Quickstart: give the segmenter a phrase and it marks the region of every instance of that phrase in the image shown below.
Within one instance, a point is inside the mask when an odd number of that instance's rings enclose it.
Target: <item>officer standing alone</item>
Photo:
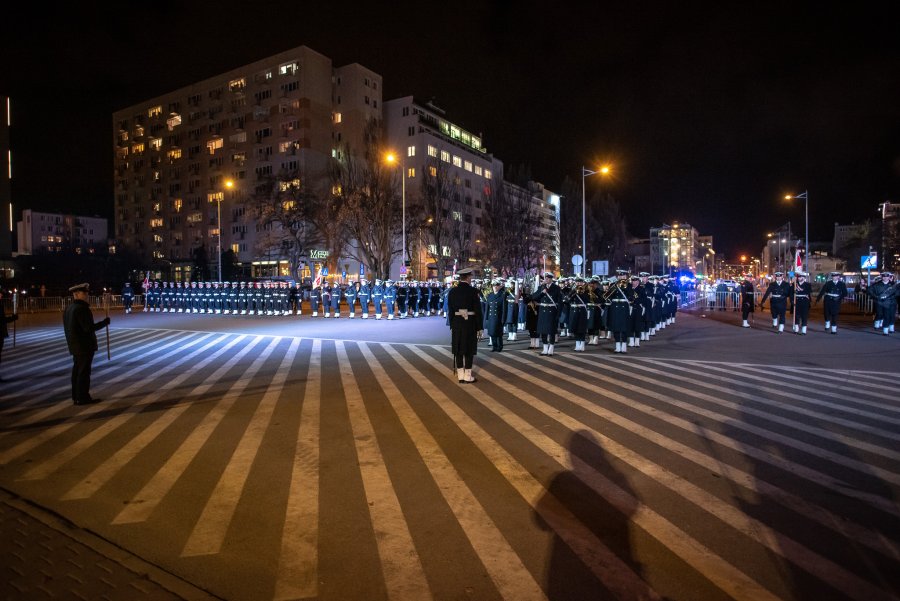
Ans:
[[[85,283],[74,286],[69,289],[75,299],[66,309],[64,315],[64,330],[69,351],[73,358],[73,366],[71,379],[72,389],[72,398],[75,405],[82,405],[97,402],[89,393],[90,384],[91,366],[94,355],[98,348],[96,332],[109,324],[111,320],[107,317],[99,322],[93,322],[93,315],[87,302],[89,290],[89,285]]]
[[[477,352],[477,341],[480,336],[480,329],[482,325],[482,318],[480,294],[469,284],[472,270],[467,268],[458,272],[459,278],[459,284],[448,293],[448,301],[449,323],[451,330],[451,350],[454,356],[454,365],[459,383],[472,383],[476,381],[472,373],[473,361],[474,356]]]

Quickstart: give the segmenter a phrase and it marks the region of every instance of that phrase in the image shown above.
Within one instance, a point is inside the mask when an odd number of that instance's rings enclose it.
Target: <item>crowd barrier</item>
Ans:
[[[19,313],[62,312],[73,300],[72,296],[62,297],[26,297],[19,295],[18,300],[18,305],[17,309]],[[94,312],[105,310],[106,306],[103,295],[89,295],[88,302]],[[109,309],[123,309],[124,305],[122,295],[108,295]],[[13,313],[13,300],[11,296],[3,296],[2,303],[7,315]],[[133,308],[143,308],[143,294],[134,295]]]

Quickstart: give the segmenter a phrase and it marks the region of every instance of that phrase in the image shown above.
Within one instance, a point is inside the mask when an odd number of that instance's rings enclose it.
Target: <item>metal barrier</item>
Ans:
[[[19,294],[18,301],[18,313],[61,312],[74,300],[71,296],[63,297],[26,297]],[[103,310],[105,307],[103,295],[90,295],[87,300],[93,310]],[[109,309],[124,309],[124,303],[121,295],[109,295]],[[5,295],[1,302],[5,309],[7,315],[11,314],[13,309],[13,301],[11,297]],[[144,295],[134,295],[133,307],[142,307],[144,302]]]

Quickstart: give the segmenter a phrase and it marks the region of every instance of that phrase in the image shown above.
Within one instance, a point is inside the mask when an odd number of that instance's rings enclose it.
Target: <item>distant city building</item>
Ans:
[[[99,252],[106,253],[108,241],[108,222],[105,218],[38,212],[27,209],[22,211],[22,220],[17,223],[18,255],[30,255],[58,253],[93,254]]]
[[[900,203],[885,202],[880,205],[882,225],[882,234],[881,255],[879,258],[879,262],[882,268],[886,270],[896,271],[900,266]]]
[[[308,190],[327,191],[331,183],[327,180],[328,160],[339,157],[342,146],[363,152],[363,136],[368,120],[381,117],[381,76],[357,64],[336,68],[328,58],[308,48],[298,47],[117,111],[113,116],[115,207],[115,238],[146,260],[171,266],[174,279],[190,279],[193,259],[200,250],[214,267],[217,260],[219,227],[217,210],[221,210],[221,250],[232,250],[240,263],[251,264],[253,276],[292,275],[278,249],[259,248],[261,228],[252,217],[250,201],[258,185],[274,177],[302,183]],[[310,266],[322,260],[321,254],[309,258]]]
[[[11,102],[9,97],[0,96],[5,113],[0,121],[0,170],[3,170],[0,174],[0,259],[10,257],[12,250],[11,244],[13,228],[13,209],[11,193],[12,163],[12,154],[10,144],[11,112]]]
[[[843,225],[835,222],[834,227],[834,234],[831,247],[831,254],[837,256],[844,248],[858,240],[863,239],[867,236],[871,226],[868,223]]]
[[[633,273],[648,272],[652,272],[651,261],[651,242],[649,238],[639,239],[641,238],[632,238],[628,243],[626,254],[631,260],[629,267]]]
[[[650,254],[651,272],[656,274],[673,273],[677,271],[689,271],[695,274],[701,269],[705,269],[706,253],[706,247],[701,246],[699,232],[689,224],[676,224],[650,228]]]
[[[401,155],[407,207],[422,201],[424,188],[435,177],[445,177],[453,191],[448,206],[442,209],[451,220],[458,222],[455,228],[459,234],[452,235],[456,248],[447,247],[440,250],[446,257],[464,255],[468,261],[477,262],[483,259],[481,233],[486,204],[490,202],[494,189],[503,179],[503,163],[488,152],[483,143],[482,137],[447,119],[443,110],[430,103],[419,103],[411,96],[407,96],[384,102],[384,120],[387,145]],[[428,261],[429,251],[434,255],[437,249],[428,249],[424,242],[410,239],[410,270],[417,277],[444,277],[434,272],[435,264]],[[401,275],[400,257],[391,268],[391,277],[395,279]]]

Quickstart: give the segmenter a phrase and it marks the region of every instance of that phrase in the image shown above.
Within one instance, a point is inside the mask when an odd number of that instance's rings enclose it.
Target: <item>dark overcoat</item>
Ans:
[[[449,325],[451,329],[451,350],[454,355],[477,355],[477,334],[482,325],[481,297],[479,292],[466,282],[461,282],[447,294]],[[468,312],[465,317],[460,312],[464,310]]]

